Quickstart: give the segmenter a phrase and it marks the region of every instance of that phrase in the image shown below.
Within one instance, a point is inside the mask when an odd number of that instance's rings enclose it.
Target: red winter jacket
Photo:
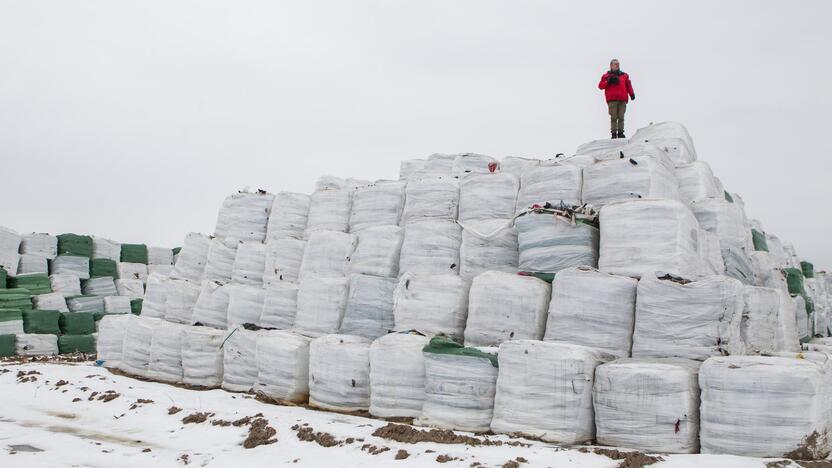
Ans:
[[[606,72],[601,78],[598,88],[605,91],[605,97],[607,102],[614,101],[629,101],[628,97],[634,99],[634,91],[628,74],[623,72],[618,75],[619,81],[613,85],[608,84],[608,78],[613,75],[609,72]]]

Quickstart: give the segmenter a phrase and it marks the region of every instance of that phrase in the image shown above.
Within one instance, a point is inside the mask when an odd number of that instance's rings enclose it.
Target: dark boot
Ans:
[[[611,133],[611,139],[615,139],[619,138],[619,132],[613,131]]]
[[[617,134],[616,138],[620,138],[621,139],[626,138],[623,130],[619,130],[617,133]]]

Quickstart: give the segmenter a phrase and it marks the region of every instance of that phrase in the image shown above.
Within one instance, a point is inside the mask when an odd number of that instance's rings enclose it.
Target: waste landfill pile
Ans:
[[[0,262],[9,276],[0,292],[0,354],[52,353],[95,346],[80,342],[79,336],[97,337],[98,360],[103,366],[145,379],[239,392],[255,392],[276,401],[385,418],[412,418],[415,424],[446,429],[519,435],[565,445],[590,442],[651,452],[725,454],[822,460],[832,451],[832,342],[829,333],[831,277],[797,255],[793,246],[746,216],[743,198],[727,190],[697,154],[686,128],[668,121],[639,129],[631,139],[601,140],[581,145],[572,156],[545,160],[511,157],[500,160],[480,154],[438,154],[402,162],[399,180],[369,181],[322,176],[311,194],[241,190],[222,201],[213,234],[188,233],[179,252],[71,235],[18,235],[9,229],[0,230]],[[144,299],[140,314],[128,313],[139,298]]]

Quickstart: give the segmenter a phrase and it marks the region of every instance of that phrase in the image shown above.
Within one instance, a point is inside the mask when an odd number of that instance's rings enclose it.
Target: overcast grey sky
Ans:
[[[828,214],[832,149],[832,63],[828,57],[830,1],[485,1],[115,1],[0,1],[0,195],[3,201],[0,223],[21,231],[90,233],[122,241],[174,246],[190,231],[211,232],[222,197],[241,187],[310,192],[319,174],[396,179],[400,160],[438,152],[479,152],[499,157],[514,155],[546,158],[558,152],[571,153],[581,142],[608,137],[608,116],[597,82],[611,57],[618,57],[633,81],[637,99],[627,110],[627,133],[652,121],[678,120],[692,132],[700,159],[708,161],[729,190],[742,194],[750,217],[760,218],[767,230],[794,243],[800,256],[832,267],[832,222]]]

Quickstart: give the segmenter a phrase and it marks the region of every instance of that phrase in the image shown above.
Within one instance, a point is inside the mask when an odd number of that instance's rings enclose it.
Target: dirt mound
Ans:
[[[343,445],[345,442],[337,440],[332,434],[316,431],[311,426],[301,426],[296,424],[291,427],[291,429],[296,431],[299,440],[307,442],[314,442],[323,447],[331,447]]]
[[[188,415],[181,420],[183,424],[192,424],[190,423],[198,424],[206,421],[210,417],[214,415],[214,413],[204,412],[199,412]]]
[[[498,446],[503,445],[503,441],[494,441],[487,438],[483,438],[461,435],[459,435],[449,430],[432,429],[428,430],[420,430],[408,425],[389,423],[388,424],[375,430],[372,435],[374,436],[405,443],[409,443],[413,444],[421,442],[430,442],[446,444],[464,444],[474,446],[478,446],[482,445],[487,446]]]
[[[183,409],[175,406],[170,406],[172,407],[168,408],[168,415],[173,415],[179,413]]]
[[[623,460],[619,464],[617,468],[639,468],[657,463],[664,460],[662,457],[648,455],[641,452],[633,451],[620,451],[615,449],[601,448],[597,447],[593,448],[587,448],[583,447],[577,450],[583,453],[593,453],[604,456],[616,460]]]
[[[397,460],[405,459],[409,457],[410,455],[407,451],[403,449],[399,449],[396,454],[394,458]]]
[[[262,418],[258,418],[250,421],[250,426],[248,435],[242,444],[244,448],[249,449],[262,445],[274,444],[277,440],[275,437],[277,433],[276,429],[268,425],[268,420]]]

